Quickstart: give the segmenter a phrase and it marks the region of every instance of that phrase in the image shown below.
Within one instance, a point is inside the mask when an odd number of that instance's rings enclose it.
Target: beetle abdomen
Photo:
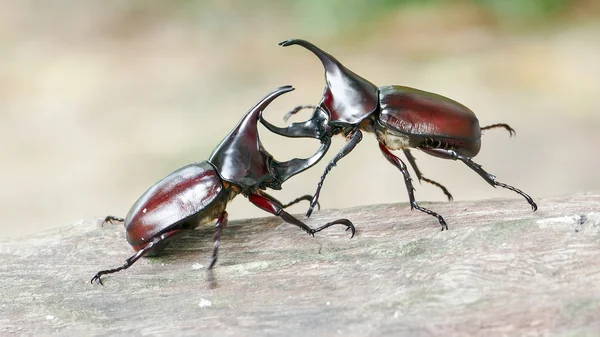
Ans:
[[[400,86],[388,86],[380,88],[380,112],[378,119],[381,124],[392,130],[418,138],[428,139],[430,143],[418,141],[416,146],[421,146],[437,148],[452,148],[464,155],[471,157],[476,155],[479,151],[481,134],[478,119],[472,111],[463,105],[443,96],[412,88]]]
[[[171,229],[178,225],[184,228],[193,228],[199,225],[199,220],[210,221],[218,211],[212,207],[215,202],[227,197],[227,190],[223,188],[221,180],[215,168],[209,162],[201,162],[188,165],[175,171],[158,182],[144,193],[134,204],[126,216],[125,223],[128,242],[133,246],[141,245],[149,241],[156,235]],[[226,206],[227,198],[222,204],[222,208]]]

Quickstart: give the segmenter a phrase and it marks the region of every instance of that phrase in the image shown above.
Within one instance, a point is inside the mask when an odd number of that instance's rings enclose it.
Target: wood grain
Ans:
[[[257,335],[298,336],[462,336],[513,336],[536,335],[570,336],[600,335],[600,193],[537,200],[540,210],[533,213],[522,199],[421,204],[444,214],[451,230],[440,232],[436,219],[415,211],[411,212],[407,204],[374,205],[341,210],[317,211],[307,223],[312,227],[340,217],[352,219],[357,228],[357,236],[351,240],[341,226],[328,229],[313,238],[274,217],[231,222],[223,235],[220,258],[212,274],[206,271],[212,243],[213,228],[204,228],[190,233],[170,245],[160,257],[143,259],[128,270],[104,277],[104,286],[90,284],[89,280],[97,271],[119,265],[133,253],[125,240],[122,225],[100,226],[100,219],[89,219],[32,237],[14,241],[0,241],[0,335],[15,333],[31,335],[57,333],[64,335],[147,334],[239,336]]]

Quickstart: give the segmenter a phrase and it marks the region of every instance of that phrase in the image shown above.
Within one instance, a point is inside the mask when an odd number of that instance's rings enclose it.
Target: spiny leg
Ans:
[[[485,171],[482,166],[472,161],[471,158],[463,156],[451,150],[435,149],[430,149],[422,148],[423,151],[435,156],[447,159],[459,160],[466,164],[470,168],[480,175],[484,180],[494,187],[498,186],[512,191],[524,197],[531,206],[533,211],[537,211],[537,205],[529,195],[522,191],[510,185],[505,184],[497,181],[495,176]]]
[[[106,216],[102,223],[102,225],[103,225],[110,222],[112,225],[113,223],[113,221],[122,222],[126,221],[124,220],[126,219],[110,215],[108,216]]]
[[[403,149],[403,151],[415,173],[416,174],[419,181],[423,180],[424,181],[436,186],[440,188],[447,197],[449,201],[453,201],[453,197],[450,193],[444,186],[437,182],[429,179],[423,176],[416,164],[416,161],[409,149]]]
[[[386,158],[390,163],[398,168],[403,174],[411,206],[411,209],[416,209],[423,212],[428,214],[437,218],[442,228],[441,230],[448,229],[447,225],[445,221],[442,216],[437,213],[430,210],[424,208],[418,205],[415,200],[414,193],[414,189],[411,178],[408,171],[406,166],[403,161],[389,151],[383,143],[379,142],[379,147],[381,151]]]
[[[299,197],[292,201],[286,204],[282,204],[282,208],[286,208],[298,203],[301,201],[305,201],[305,200],[310,202],[312,200],[312,196],[310,195],[304,195],[300,197]],[[317,206],[320,211],[320,205],[317,201],[316,207]]]
[[[348,135],[348,141],[340,151],[330,162],[325,169],[323,174],[320,179],[317,189],[312,199],[308,210],[306,214],[307,218],[311,216],[315,205],[317,204],[321,189],[323,185],[325,179],[327,175],[336,164],[340,160],[353,150],[358,143],[362,140],[362,132],[358,129],[356,129]]]
[[[480,128],[480,130],[487,130],[495,128],[503,128],[507,130],[509,132],[510,136],[511,137],[515,135],[516,135],[516,131],[511,127],[507,124],[503,123],[496,123],[498,124],[494,124],[486,126]]]
[[[328,223],[316,229],[313,229],[288,213],[284,211],[282,205],[275,199],[265,194],[261,194],[251,193],[248,197],[249,201],[258,207],[266,211],[267,212],[280,217],[286,222],[294,225],[305,231],[312,236],[316,233],[326,228],[339,224],[346,226],[346,230],[350,229],[352,233],[351,239],[355,234],[355,227],[348,219],[339,219]]]
[[[217,261],[218,254],[218,250],[220,245],[220,240],[222,231],[226,226],[228,222],[228,213],[225,211],[223,211],[217,220],[215,227],[216,227],[215,235],[214,239],[213,250],[210,265],[209,263],[208,269],[212,269]]]
[[[92,284],[96,281],[103,285],[101,278],[102,274],[103,275],[114,273],[127,269],[132,265],[140,258],[150,252],[154,249],[160,244],[167,240],[176,234],[182,231],[180,230],[173,230],[155,237],[145,246],[141,249],[135,254],[126,260],[122,266],[112,269],[104,270],[97,273],[90,281]]]

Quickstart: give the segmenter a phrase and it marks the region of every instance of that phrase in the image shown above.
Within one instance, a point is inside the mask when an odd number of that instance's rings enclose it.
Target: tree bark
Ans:
[[[103,277],[104,286],[89,283],[96,271],[120,266],[133,252],[125,240],[123,225],[100,225],[100,219],[89,219],[29,238],[0,242],[0,335],[15,333],[33,335],[55,333],[74,335],[138,334],[243,336],[256,335],[294,336],[451,336],[600,335],[600,193],[537,200],[540,209],[534,214],[523,199],[467,201],[448,203],[420,203],[444,216],[450,229],[442,232],[435,218],[409,208],[407,204],[372,205],[340,210],[317,211],[305,222],[313,228],[337,218],[349,218],[356,226],[358,234],[353,238],[338,225],[311,236],[275,217],[230,222],[222,234],[219,260],[211,273],[205,270],[210,258],[214,228],[209,226],[188,233],[171,243],[159,257],[141,259],[128,270]]]

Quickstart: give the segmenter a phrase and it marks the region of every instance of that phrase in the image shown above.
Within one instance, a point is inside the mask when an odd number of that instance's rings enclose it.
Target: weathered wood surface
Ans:
[[[451,229],[441,233],[435,219],[419,212],[411,212],[406,204],[380,205],[316,212],[307,223],[313,227],[338,217],[349,217],[357,226],[357,236],[351,240],[341,227],[328,229],[313,238],[274,217],[232,222],[224,232],[220,259],[211,277],[205,268],[211,250],[212,228],[194,231],[171,245],[161,257],[142,259],[129,270],[104,277],[105,286],[91,285],[88,280],[99,270],[116,266],[133,253],[124,238],[123,227],[119,225],[101,227],[97,218],[25,239],[0,242],[0,333],[87,335],[124,334],[176,334],[236,336],[262,335],[293,336],[456,336],[460,335],[505,336],[540,335],[571,336],[600,334],[600,193],[538,200],[540,210],[533,214],[523,199],[423,204],[443,214]]]

